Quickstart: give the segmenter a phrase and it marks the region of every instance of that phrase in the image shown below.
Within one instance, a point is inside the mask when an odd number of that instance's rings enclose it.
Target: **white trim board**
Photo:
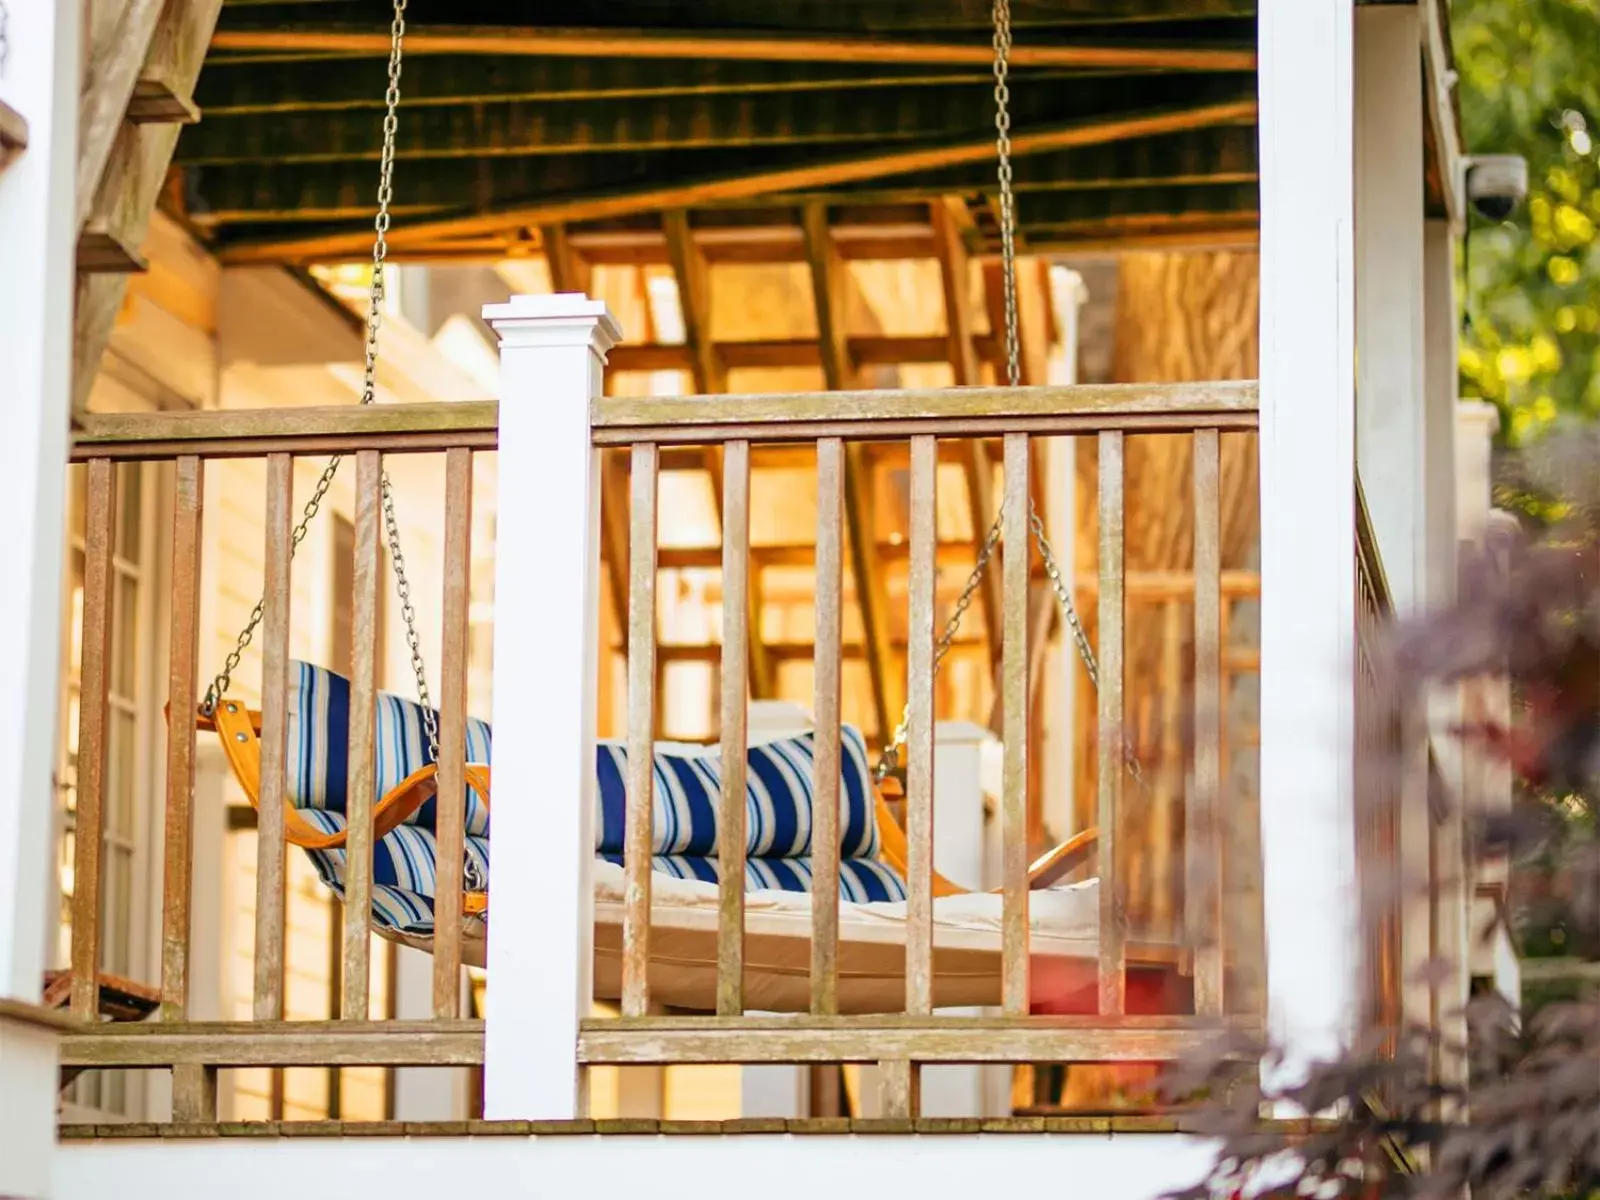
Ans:
[[[1205,1140],[1178,1134],[1062,1135],[740,1135],[722,1137],[605,1135],[536,1137],[297,1139],[228,1138],[186,1142],[176,1140],[67,1142],[58,1151],[52,1175],[52,1200],[182,1200],[214,1194],[218,1181],[226,1178],[229,1200],[280,1200],[289,1187],[299,1200],[345,1200],[356,1195],[381,1195],[387,1200],[431,1200],[457,1193],[468,1178],[475,1200],[510,1197],[564,1200],[583,1195],[648,1195],[653,1200],[705,1200],[708,1179],[760,1179],[763,1200],[808,1200],[846,1180],[848,1195],[918,1195],[933,1200],[968,1200],[991,1192],[997,1179],[1072,1179],[1071,1191],[1100,1200],[1149,1200],[1203,1178],[1215,1150]]]

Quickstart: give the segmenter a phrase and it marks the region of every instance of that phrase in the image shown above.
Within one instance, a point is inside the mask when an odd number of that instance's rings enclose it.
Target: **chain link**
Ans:
[[[365,355],[361,405],[374,404],[376,396],[376,374],[385,295],[385,268],[391,202],[407,0],[394,0],[383,134],[366,332]],[[390,477],[386,470],[380,471],[380,492],[387,542],[428,743],[434,762],[440,757],[437,717],[432,707],[399,531]],[[209,686],[199,710],[211,717],[264,616],[265,597],[255,607],[220,672]],[[290,557],[297,551],[327,494],[341,465],[342,456],[336,455],[329,460],[291,535]]]
[[[995,121],[998,170],[1007,381],[1012,389],[1021,385],[1020,339],[1016,281],[1016,216],[1011,157],[1009,72],[1012,43],[1010,0],[994,0],[993,23]],[[1094,688],[1099,689],[1098,663],[1038,513],[1030,497],[1029,525],[1063,616]],[[990,527],[969,576],[936,645],[932,671],[936,676],[1003,533],[1003,511]],[[880,782],[898,767],[899,752],[909,738],[909,704],[875,768],[875,778]],[[1131,748],[1125,749],[1125,764],[1136,785],[1142,785],[1142,770]]]

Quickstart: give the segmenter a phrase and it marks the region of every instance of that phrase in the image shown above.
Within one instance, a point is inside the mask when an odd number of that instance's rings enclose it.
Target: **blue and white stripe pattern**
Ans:
[[[288,790],[295,807],[341,813],[347,812],[347,790],[350,681],[321,667],[292,661],[288,738]],[[379,797],[434,760],[423,723],[423,709],[416,702],[382,691],[376,696],[376,791]],[[492,741],[488,724],[470,717],[466,729],[467,763],[489,764]],[[469,786],[466,790],[466,831],[469,836],[488,836],[489,810]],[[407,823],[431,830],[435,827],[436,806],[432,800],[409,818]]]
[[[746,854],[752,857],[787,859],[809,857],[811,849],[815,764],[815,737],[809,733],[752,747],[747,752]],[[716,853],[716,819],[721,787],[720,748],[654,751],[653,852],[658,855],[708,856]],[[841,858],[875,860],[880,846],[865,741],[858,730],[846,725],[841,732]],[[627,748],[621,741],[604,741],[597,746],[598,800],[596,850],[619,853],[624,846]]]
[[[815,739],[809,734],[751,747],[747,759],[747,890],[810,891]],[[343,830],[346,818],[350,686],[348,680],[315,665],[291,663],[288,768],[289,801],[323,832]],[[716,821],[722,774],[718,749],[656,747],[654,759],[653,869],[677,878],[717,882]],[[374,846],[373,919],[380,927],[425,937],[433,933],[433,898],[436,893],[436,805],[431,801]],[[841,899],[856,903],[904,900],[907,891],[898,874],[877,860],[879,837],[866,747],[860,731],[846,725],[841,734]],[[421,706],[385,692],[377,697],[377,784],[380,797],[431,760]],[[621,864],[625,830],[626,746],[605,741],[597,747],[596,856]],[[472,890],[488,886],[490,811],[469,787],[466,797],[466,880]],[[344,850],[309,852],[323,882],[342,897],[346,857]],[[492,759],[488,724],[472,718],[467,725],[467,762],[488,765]]]

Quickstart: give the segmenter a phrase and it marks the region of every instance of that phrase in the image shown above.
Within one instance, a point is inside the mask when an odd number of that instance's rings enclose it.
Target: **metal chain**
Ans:
[[[1012,44],[1010,0],[995,0],[993,11],[994,33],[995,122],[998,169],[1007,381],[1013,389],[1021,384],[1020,341],[1016,280],[1016,218],[1011,149],[1008,77]],[[1098,664],[1035,505],[1029,500],[1029,524],[1064,619],[1093,686],[1099,688]],[[932,671],[936,676],[1003,533],[1004,513],[1000,512],[988,531],[972,570],[936,645]],[[874,770],[879,782],[897,768],[899,752],[909,736],[909,704]],[[1142,784],[1142,772],[1132,749],[1125,750],[1125,763],[1136,784]]]
[[[366,323],[365,357],[361,405],[371,405],[376,398],[376,373],[385,294],[384,274],[391,202],[407,0],[394,0],[381,158],[371,282]],[[431,703],[411,592],[401,545],[391,482],[386,470],[380,471],[380,491],[387,541],[428,744],[434,761],[439,759],[437,718]],[[200,708],[204,716],[212,715],[264,615],[265,597],[255,607],[220,672],[209,686]],[[343,456],[335,455],[329,460],[291,535],[290,559],[303,541],[338,471]]]

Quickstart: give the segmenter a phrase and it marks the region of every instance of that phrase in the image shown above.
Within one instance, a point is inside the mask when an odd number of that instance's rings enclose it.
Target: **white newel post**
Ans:
[[[11,529],[7,556],[8,584],[0,594],[0,774],[0,1196],[32,1199],[49,1193],[57,1092],[57,1032],[39,1009],[47,924],[53,920],[52,775],[57,719],[65,481],[73,341],[75,206],[81,4],[73,0],[36,0],[11,8],[0,98],[28,123],[28,146],[0,172],[0,407],[6,426],[0,445],[0,503]]]
[[[495,795],[486,1006],[485,1115],[491,1119],[565,1119],[583,1116],[582,1075],[575,1056],[578,1025],[592,1006],[593,812],[599,550],[598,456],[590,441],[589,402],[601,394],[604,359],[621,332],[603,303],[577,294],[518,296],[482,311],[500,339],[502,368],[499,437],[493,706]]]
[[[1289,1073],[1334,1050],[1349,1037],[1357,1011],[1360,953],[1354,861],[1352,668],[1355,614],[1352,65],[1352,0],[1261,0],[1259,11],[1261,194],[1260,506],[1261,516],[1261,832],[1270,1033],[1287,1052]]]

